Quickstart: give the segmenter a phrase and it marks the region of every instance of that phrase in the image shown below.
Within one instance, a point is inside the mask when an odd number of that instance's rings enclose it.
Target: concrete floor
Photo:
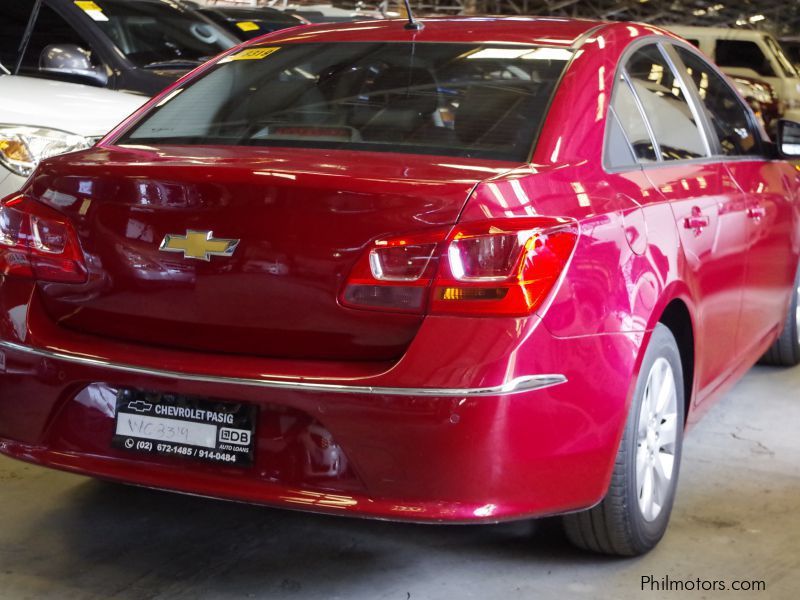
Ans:
[[[406,525],[310,515],[181,496],[103,483],[0,459],[0,599],[124,598],[220,598],[420,600],[536,598],[581,599],[616,598],[797,598],[800,553],[800,371],[757,367],[688,435],[678,499],[669,531],[659,547],[643,559],[617,560],[576,552],[563,541],[554,521],[528,522],[479,527]],[[765,593],[641,592],[641,576],[717,580],[754,579],[766,581]]]

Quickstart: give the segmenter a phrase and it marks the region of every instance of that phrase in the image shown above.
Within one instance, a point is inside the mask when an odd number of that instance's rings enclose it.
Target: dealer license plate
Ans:
[[[255,444],[255,425],[257,418],[257,407],[253,405],[220,401],[204,398],[153,393],[122,389],[117,395],[115,429],[111,447],[137,453],[165,455],[234,466],[247,466],[253,463]]]

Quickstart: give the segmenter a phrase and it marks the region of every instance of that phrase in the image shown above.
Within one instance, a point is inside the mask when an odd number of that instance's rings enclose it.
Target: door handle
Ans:
[[[702,214],[702,212],[699,207],[693,207],[691,216],[684,218],[684,228],[689,229],[694,231],[695,235],[699,236],[705,228],[710,225],[710,220],[708,216]]]
[[[764,206],[759,205],[757,206],[752,206],[747,209],[747,213],[748,217],[757,221],[758,221],[765,217],[767,212]]]

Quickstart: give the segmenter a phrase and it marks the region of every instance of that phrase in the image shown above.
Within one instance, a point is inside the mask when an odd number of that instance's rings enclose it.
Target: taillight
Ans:
[[[506,219],[459,225],[449,232],[439,230],[422,235],[377,240],[360,259],[347,281],[342,296],[343,304],[354,307],[422,313],[426,310],[432,314],[503,316],[523,316],[531,314],[542,303],[558,280],[572,254],[577,238],[577,232],[574,226],[563,220],[547,218]]]
[[[344,288],[341,300],[344,305],[360,308],[409,312],[422,312],[426,306],[428,290],[435,274],[438,262],[437,249],[447,234],[447,230],[437,230],[428,233],[377,240],[358,261],[350,275]]]
[[[565,222],[548,219],[504,219],[486,223],[477,223],[458,227],[452,236],[447,248],[447,260],[442,262],[433,291],[430,312],[436,314],[460,314],[498,316],[522,316],[530,314],[544,301],[565,268],[577,240],[576,230]]]
[[[86,281],[86,271],[77,237],[72,226],[66,218],[56,211],[40,203],[20,195],[8,198],[0,202],[0,272],[4,275],[30,278],[50,282],[80,283]]]

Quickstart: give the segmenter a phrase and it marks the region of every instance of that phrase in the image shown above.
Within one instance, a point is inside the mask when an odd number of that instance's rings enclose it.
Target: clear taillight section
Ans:
[[[449,245],[448,250],[448,262],[451,274],[456,279],[463,281],[501,281],[506,279],[514,273],[516,267],[522,256],[520,242],[524,243],[527,238],[528,232],[516,232],[481,235],[466,235],[459,233]]]
[[[72,226],[65,217],[56,211],[40,203],[20,195],[8,198],[0,202],[0,273],[7,276],[31,278],[48,282],[78,283],[86,281],[87,274],[77,237]]]
[[[437,246],[437,243],[392,245],[384,240],[384,246],[379,246],[371,250],[369,254],[370,272],[375,279],[383,281],[410,282],[419,280],[423,277]]]
[[[523,316],[531,314],[542,303],[554,286],[567,264],[577,241],[577,231],[573,225],[563,220],[547,218],[504,219],[459,225],[450,231],[437,230],[421,235],[391,238],[376,241],[357,264],[345,285],[341,299],[343,304],[354,307],[419,313],[500,316]]]
[[[438,263],[437,251],[442,241],[447,236],[447,230],[436,230],[420,234],[377,240],[359,260],[348,278],[341,297],[342,304],[357,308],[421,313],[426,306],[428,291]]]

